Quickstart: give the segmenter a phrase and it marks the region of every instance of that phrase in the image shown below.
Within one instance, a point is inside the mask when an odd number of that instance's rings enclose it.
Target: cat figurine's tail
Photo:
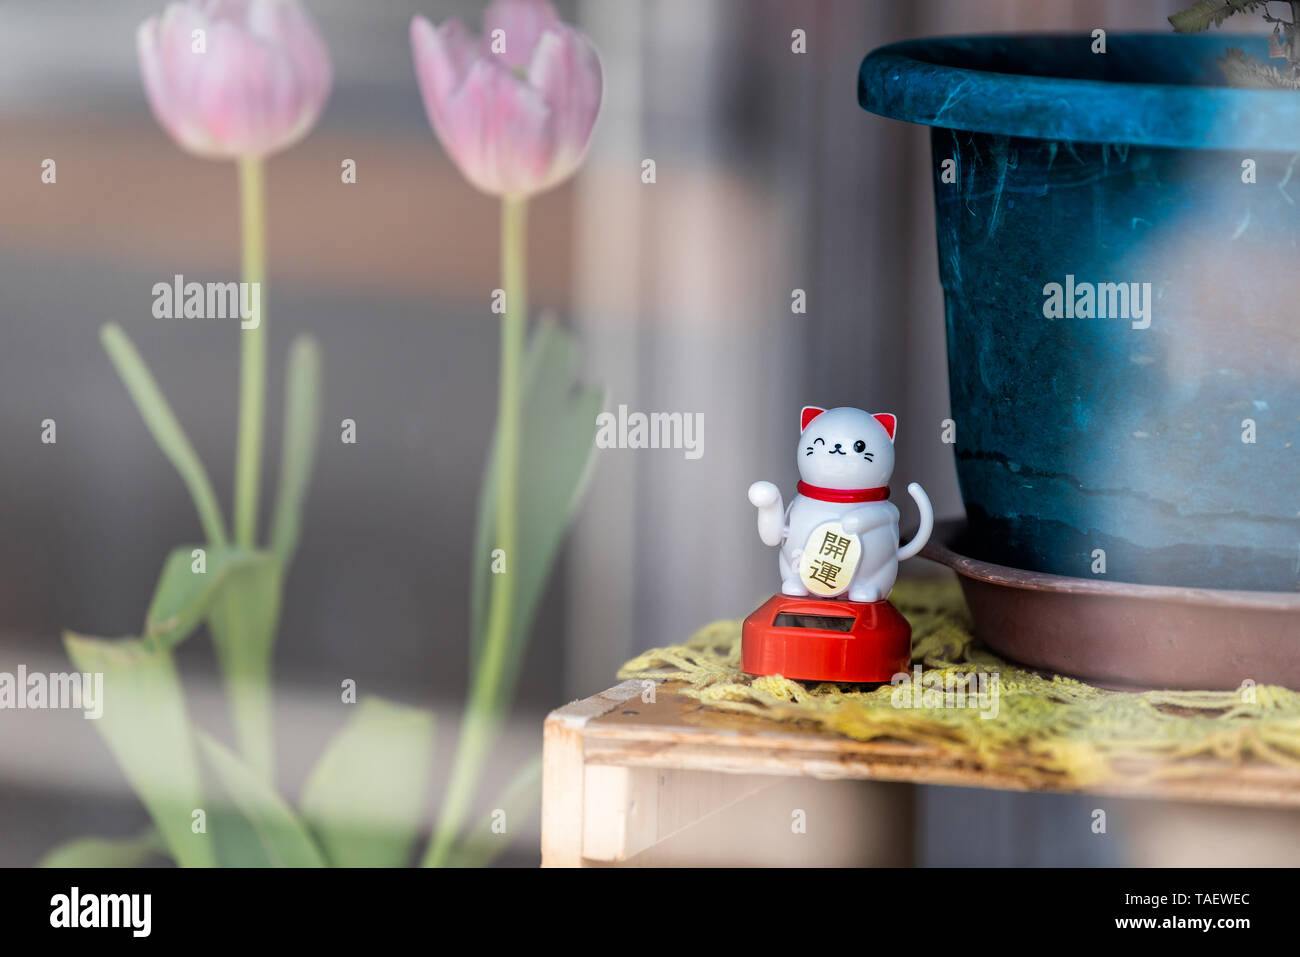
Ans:
[[[927,543],[933,530],[933,512],[931,503],[922,486],[914,482],[908,485],[908,492],[916,502],[920,515],[920,526],[911,541],[897,550],[897,560],[901,562],[916,555]]]

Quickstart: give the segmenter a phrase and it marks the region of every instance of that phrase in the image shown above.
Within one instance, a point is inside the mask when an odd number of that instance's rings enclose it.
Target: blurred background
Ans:
[[[856,68],[876,45],[924,34],[1010,31],[1168,30],[1165,17],[1184,3],[1008,0],[791,0],[559,0],[559,12],[593,37],[605,69],[605,100],[588,163],[572,182],[536,200],[530,214],[530,291],[535,312],[550,311],[581,338],[581,380],[606,388],[606,408],[704,414],[704,456],[688,461],[680,450],[598,450],[585,500],[539,614],[507,734],[487,773],[488,794],[540,747],[542,718],[553,707],[611,686],[619,664],[643,648],[679,641],[708,620],[745,615],[776,587],[775,555],[758,542],[744,489],[758,477],[793,484],[791,449],[800,406],[852,404],[899,415],[897,481],[922,481],[942,518],[961,513],[954,468],[939,435],[948,400],[926,131],[866,114],[856,105]],[[291,796],[344,717],[338,683],[437,710],[439,795],[466,686],[468,564],[477,491],[495,413],[498,326],[488,304],[498,280],[498,204],[465,184],[432,136],[418,95],[406,30],[414,13],[478,26],[481,4],[462,0],[307,0],[334,58],[335,88],[320,125],[299,145],[269,161],[268,310],[270,346],[266,489],[273,488],[285,349],[295,333],[313,332],[325,358],[323,430],[301,547],[289,581],[276,656],[278,740],[284,786]],[[161,280],[237,278],[238,214],[234,165],[198,160],[176,149],[150,115],[139,80],[134,31],[160,0],[2,0],[0,21],[0,671],[66,671],[61,629],[111,636],[136,632],[164,555],[201,534],[184,489],[148,434],[98,342],[102,323],[119,321],[146,357],[228,504],[235,433],[237,338],[229,323],[153,322],[151,285]],[[852,850],[926,864],[1175,862],[1154,841],[1091,841],[1086,799],[835,785],[850,806],[889,806],[882,824],[852,832]],[[79,834],[132,834],[147,820],[93,728],[75,712],[0,712],[0,865],[30,865],[55,843]],[[180,663],[202,722],[221,728],[222,710],[208,643],[187,642]],[[535,820],[505,862],[537,862]],[[40,162],[57,159],[58,185],[41,184]],[[357,421],[356,445],[337,441],[343,418]],[[43,418],[57,420],[58,444],[39,442]],[[792,29],[807,31],[808,54],[791,54]],[[357,184],[340,184],[340,163],[356,161]],[[792,290],[806,290],[807,314],[791,314]],[[643,159],[655,159],[657,183],[640,182]]]

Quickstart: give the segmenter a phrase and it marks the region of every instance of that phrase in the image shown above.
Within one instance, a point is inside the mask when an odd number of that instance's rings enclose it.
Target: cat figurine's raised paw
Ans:
[[[899,510],[888,501],[888,483],[893,470],[896,417],[889,413],[870,413],[847,406],[828,410],[812,406],[803,408],[797,458],[801,482],[788,508],[783,508],[781,493],[774,483],[761,481],[750,486],[748,498],[757,509],[758,534],[765,545],[781,547],[779,562],[783,594],[790,596],[846,597],[855,602],[885,601],[895,584],[899,562],[918,553],[928,540],[934,526],[931,502],[919,483],[907,487],[917,504],[921,519],[919,530],[907,546],[899,547]]]

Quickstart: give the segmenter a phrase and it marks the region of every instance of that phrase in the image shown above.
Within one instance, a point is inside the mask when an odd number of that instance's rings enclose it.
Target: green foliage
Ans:
[[[255,549],[246,507],[241,515],[242,547],[230,547],[221,509],[203,464],[142,357],[120,327],[112,322],[101,328],[101,341],[156,444],[180,475],[194,503],[207,540],[198,569],[193,546],[178,547],[166,558],[147,611],[141,637],[110,641],[67,633],[64,644],[79,670],[105,674],[104,713],[96,725],[129,782],[155,821],[156,831],[127,841],[84,837],[55,849],[45,858],[48,864],[83,863],[130,866],[164,849],[184,866],[282,864],[304,866],[325,863],[306,829],[275,791],[270,692],[271,663],[285,575],[299,540],[304,504],[313,464],[319,422],[321,365],[318,346],[309,336],[295,339],[288,354],[281,466],[268,550]],[[171,651],[205,621],[213,639],[241,752],[238,756],[206,736],[200,739],[211,771],[229,794],[235,807],[203,807],[203,779]],[[241,403],[240,448],[248,435],[260,435],[262,413],[260,387],[250,408],[247,387]],[[244,385],[260,382],[262,360],[244,349]],[[192,812],[204,810],[207,829],[191,832]],[[254,480],[251,512],[257,512]]]
[[[270,558],[265,561],[246,564],[234,569],[209,606],[207,618],[225,685],[240,751],[256,771],[269,781],[273,778],[274,762],[270,684],[272,657],[281,604],[283,569],[278,559]]]
[[[54,848],[41,859],[37,866],[49,868],[127,868],[143,866],[152,859],[166,854],[166,849],[156,829],[151,827],[135,837],[115,839],[88,837],[73,839]]]
[[[212,866],[215,862],[213,846],[207,834],[191,832],[192,812],[203,807],[199,769],[179,679],[169,650],[133,639],[112,641],[65,632],[64,641],[69,656],[78,671],[103,674],[103,714],[94,722],[125,776],[149,812],[171,856],[182,866]]]
[[[1228,48],[1225,52],[1225,56],[1219,59],[1220,67],[1231,85],[1236,87],[1262,89],[1285,89],[1300,90],[1300,78],[1286,74],[1274,67],[1259,61],[1236,48]]]
[[[183,866],[399,866],[409,862],[422,822],[432,768],[435,723],[432,713],[372,699],[363,702],[323,753],[309,779],[297,814],[275,789],[270,689],[271,664],[285,575],[298,543],[318,435],[321,368],[318,346],[306,336],[294,340],[288,358],[280,476],[267,549],[229,546],[220,506],[198,455],[139,353],[117,324],[102,328],[102,343],[155,441],[182,478],[197,510],[208,544],[175,548],[163,564],[140,636],[113,641],[67,633],[64,642],[76,668],[105,676],[104,714],[95,725],[153,820],[155,827],[132,839],[80,838],[53,849],[42,862],[47,866],[135,866],[164,854]],[[571,337],[552,322],[540,322],[524,357],[520,385],[523,397],[520,457],[528,476],[520,489],[518,538],[502,578],[492,577],[498,450],[495,445],[486,470],[475,542],[471,604],[473,657],[480,664],[493,583],[508,586],[512,615],[501,669],[480,701],[479,717],[500,713],[511,695],[536,607],[578,499],[591,459],[593,425],[603,400],[600,391],[573,386],[574,347]],[[240,753],[191,727],[171,651],[205,622],[214,641]],[[540,791],[540,760],[531,761],[494,802],[513,823],[524,819]],[[454,847],[452,861],[463,866],[486,864],[506,846],[491,815]],[[211,801],[217,783],[230,803]],[[203,568],[195,570],[197,547],[204,547]],[[192,826],[201,809],[206,827]]]
[[[254,826],[241,811],[228,802],[217,803],[210,802],[207,825],[215,846],[218,867],[264,868],[273,866],[273,862],[262,838]],[[218,783],[213,777],[209,766],[209,777],[205,782],[209,793],[217,793]]]
[[[494,705],[511,696],[536,607],[582,490],[593,447],[595,420],[603,402],[602,390],[574,386],[575,345],[571,336],[552,321],[542,320],[532,336],[524,366],[522,438],[520,460],[528,480],[520,484],[519,520],[517,554],[505,556],[506,574],[493,575],[491,554],[495,531],[497,483],[497,454],[490,456],[480,494],[471,576],[471,609],[472,671],[476,666],[485,636],[491,587],[499,581],[515,589],[506,672]]]
[[[323,753],[308,780],[301,801],[301,811],[331,865],[343,867],[399,867],[408,863],[423,816],[431,772],[434,747],[434,716],[430,712],[371,698],[358,704],[352,717]]]
[[[271,526],[270,547],[287,568],[299,539],[303,507],[312,469],[318,432],[321,385],[321,364],[319,348],[313,338],[303,336],[293,340],[287,361],[285,406],[278,493]]]
[[[222,514],[209,478],[193,447],[157,383],[132,343],[119,326],[110,322],[101,329],[102,343],[155,441],[180,475],[190,493],[208,541],[214,545],[224,545],[226,541]]]
[[[200,547],[186,545],[173,550],[166,560],[146,616],[144,640],[170,648],[179,644],[203,621],[216,597],[236,573],[247,570],[270,572],[274,559],[267,554],[229,546],[204,548],[204,572],[195,572],[194,549]]]
[[[1270,41],[1270,56],[1285,57],[1291,69],[1286,72],[1256,60],[1239,49],[1229,48],[1218,62],[1230,85],[1238,87],[1274,89],[1300,89],[1300,0],[1288,0],[1293,19],[1289,21],[1270,15],[1267,0],[1201,0],[1191,7],[1168,18],[1177,33],[1201,32],[1221,25],[1231,16],[1243,13],[1258,13],[1264,21],[1273,25],[1273,35]]]
[[[199,457],[139,354],[119,327],[110,323],[101,331],[105,347],[158,446],[183,478],[209,542],[175,548],[163,563],[140,636],[113,641],[66,633],[64,645],[78,670],[105,674],[104,714],[95,725],[155,824],[134,839],[79,838],[52,850],[41,862],[46,866],[137,866],[164,855],[184,866],[399,866],[409,862],[422,823],[432,769],[434,722],[432,713],[372,699],[363,702],[321,756],[304,789],[300,815],[275,790],[270,697],[271,662],[286,570],[296,548],[316,446],[320,403],[320,350],[308,337],[294,340],[288,360],[280,480],[267,550],[228,545],[221,510]],[[523,369],[524,416],[521,456],[530,477],[521,490],[518,554],[506,556],[514,609],[505,674],[487,704],[497,710],[510,695],[536,606],[580,493],[591,456],[593,424],[603,398],[598,390],[573,387],[573,340],[553,322],[542,322],[532,338]],[[239,745],[238,754],[191,726],[171,652],[205,622],[214,641]],[[496,472],[494,450],[482,489],[471,602],[475,655],[481,651],[490,588]],[[540,790],[540,760],[532,761],[514,778],[494,803],[513,823],[525,819]],[[491,815],[454,848],[453,861],[462,866],[483,866],[510,843],[494,832]],[[224,790],[230,803],[213,801],[204,784]],[[195,548],[204,548],[202,571],[195,570]],[[192,828],[197,810],[204,811],[205,828]]]
[[[127,779],[155,821],[156,828],[135,839],[80,838],[53,850],[43,862],[50,865],[134,866],[164,851],[184,866],[235,865],[323,866],[326,860],[308,830],[274,789],[270,694],[270,670],[285,571],[297,545],[316,444],[320,403],[320,355],[314,340],[299,336],[290,348],[287,370],[281,471],[268,551],[229,546],[219,505],[197,454],[139,353],[119,327],[111,323],[101,330],[103,344],[155,441],[187,485],[207,537],[201,570],[195,568],[194,545],[173,549],[165,562],[146,615],[143,637],[115,641],[65,634],[69,656],[80,670],[105,674],[105,707],[97,726]],[[171,650],[205,621],[212,634],[242,755],[237,755],[204,734],[198,738],[209,770],[234,805],[205,804],[202,773]],[[385,708],[373,704],[357,715],[366,717],[334,751],[333,767],[347,772],[385,754],[384,727],[397,732],[399,769],[417,770],[421,783],[413,802],[422,802],[432,743],[431,735],[413,735],[411,721],[384,723]],[[339,857],[373,863],[349,845],[335,814],[326,830]],[[398,808],[411,818],[409,787],[404,794],[369,795],[372,805]],[[420,813],[417,805],[411,824],[399,826],[384,848],[411,841]],[[318,804],[329,808],[331,775],[322,771],[313,793]],[[373,789],[387,786],[387,767],[364,780]],[[191,827],[195,810],[204,810],[205,827],[195,834]],[[412,743],[425,751],[412,754]]]
[[[1220,26],[1231,16],[1241,13],[1251,13],[1261,9],[1267,9],[1267,0],[1200,0],[1196,4],[1167,18],[1176,31],[1181,33],[1202,32],[1214,27]]]
[[[539,753],[519,769],[492,803],[493,810],[475,826],[469,829],[453,852],[450,863],[454,867],[486,867],[511,844],[511,835],[519,833],[519,822],[537,810],[541,795],[542,759]],[[494,831],[495,814],[498,810],[505,814],[506,837]]]
[[[263,778],[235,755],[208,735],[200,733],[199,742],[206,761],[222,782],[230,799],[254,829],[272,865],[292,867],[325,867],[322,856],[303,824],[289,807]]]

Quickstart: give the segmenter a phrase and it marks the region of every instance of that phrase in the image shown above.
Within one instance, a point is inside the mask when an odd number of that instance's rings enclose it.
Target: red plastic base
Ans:
[[[887,682],[897,673],[908,671],[911,659],[911,630],[908,621],[887,601],[860,603],[843,600],[823,600],[775,595],[743,621],[742,668],[747,673],[761,675],[777,674],[799,680],[849,682]],[[789,623],[775,624],[779,615],[828,617],[853,620],[848,631]]]

